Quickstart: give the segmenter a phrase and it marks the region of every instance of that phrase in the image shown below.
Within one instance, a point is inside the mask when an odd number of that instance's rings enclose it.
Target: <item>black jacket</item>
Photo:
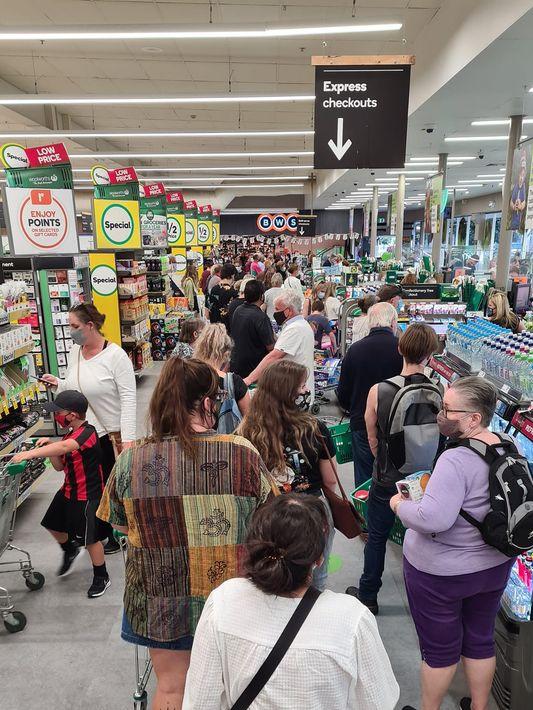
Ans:
[[[368,394],[372,386],[389,378],[400,374],[403,366],[403,359],[398,350],[398,340],[390,328],[372,328],[369,335],[350,346],[343,361],[337,394],[340,405],[350,412],[351,430],[360,431],[366,428],[364,418]]]

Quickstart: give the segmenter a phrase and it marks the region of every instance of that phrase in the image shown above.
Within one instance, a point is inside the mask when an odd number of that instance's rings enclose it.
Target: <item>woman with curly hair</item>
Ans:
[[[281,491],[286,493],[295,492],[319,497],[322,501],[328,518],[329,528],[323,564],[316,568],[313,575],[314,585],[321,590],[326,586],[328,560],[333,541],[334,529],[328,504],[323,494],[324,486],[335,491],[336,481],[334,469],[335,447],[327,427],[313,416],[302,409],[306,407],[309,394],[306,388],[307,371],[304,366],[284,359],[269,366],[259,380],[247,414],[237,431],[256,447]]]

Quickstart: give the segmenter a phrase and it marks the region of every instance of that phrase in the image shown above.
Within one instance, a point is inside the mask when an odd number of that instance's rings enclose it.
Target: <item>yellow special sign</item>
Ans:
[[[119,311],[115,257],[113,253],[89,252],[89,258],[92,300],[100,312],[106,315],[103,331],[105,337],[121,346],[121,333]]]
[[[185,247],[186,243],[185,234],[185,215],[182,213],[173,213],[169,211],[169,207],[167,207],[167,232],[168,246],[172,247]]]
[[[141,248],[141,236],[139,202],[132,200],[93,199],[94,225],[97,249],[136,249]]]

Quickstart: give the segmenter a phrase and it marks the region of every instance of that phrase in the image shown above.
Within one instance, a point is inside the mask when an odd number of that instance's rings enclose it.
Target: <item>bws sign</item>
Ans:
[[[260,232],[265,233],[269,233],[273,232],[280,233],[287,232],[296,233],[298,225],[298,215],[293,213],[285,215],[286,214],[273,214],[261,213],[257,219],[257,226]]]
[[[100,199],[95,199],[93,203],[94,209],[94,222],[97,248],[102,249],[141,248],[141,238],[139,202],[131,200],[120,201]]]
[[[37,189],[5,187],[4,192],[4,201],[7,207],[8,219],[8,230],[13,253],[19,255],[43,254],[52,252],[62,254],[79,254],[74,203],[72,190],[62,189],[52,190],[44,188]]]

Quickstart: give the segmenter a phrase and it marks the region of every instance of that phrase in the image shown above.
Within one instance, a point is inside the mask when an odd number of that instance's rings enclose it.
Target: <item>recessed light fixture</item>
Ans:
[[[313,155],[314,151],[291,151],[269,152],[237,152],[233,153],[229,152],[215,153],[138,153],[125,151],[118,153],[104,153],[98,152],[86,154],[70,154],[71,160],[80,159],[89,159],[94,160],[104,158],[119,160],[124,157],[142,159],[186,158],[196,158],[194,159],[236,157],[240,158],[257,157],[284,157],[308,155]]]
[[[133,105],[154,104],[181,104],[252,103],[270,103],[274,105],[279,102],[310,102],[315,100],[315,95],[278,95],[266,96],[262,95],[252,96],[241,96],[234,94],[207,96],[185,96],[177,97],[173,96],[163,97],[146,96],[122,97],[97,96],[91,97],[74,97],[43,95],[32,94],[22,97],[5,96],[1,98],[0,105],[12,106],[17,105],[98,105],[102,104],[117,105],[129,104]]]
[[[277,137],[287,137],[308,136],[315,135],[313,130],[275,130],[271,131],[220,131],[186,132],[153,132],[135,131],[125,132],[115,131],[103,132],[95,131],[65,132],[57,131],[41,133],[16,132],[8,133],[0,133],[0,138],[8,138],[28,140],[37,139],[54,139],[58,138],[69,139],[92,138],[206,138],[219,138],[223,137],[232,138]]]
[[[163,49],[159,47],[151,46],[146,46],[141,48],[141,51],[148,54],[159,54],[163,52]]]
[[[375,23],[371,24],[352,24],[297,27],[269,27],[257,29],[237,30],[222,29],[216,30],[177,30],[171,29],[146,31],[125,29],[114,29],[83,31],[64,30],[60,31],[52,30],[1,32],[0,41],[60,41],[71,40],[75,41],[94,40],[104,41],[109,40],[141,40],[150,39],[155,40],[178,39],[182,40],[197,39],[266,39],[290,37],[336,35],[397,31],[402,28],[402,23]]]
[[[488,141],[508,141],[508,135],[487,135],[485,136],[450,136],[445,138],[445,142],[469,142],[477,141],[481,142]],[[521,136],[521,140],[527,139],[526,135]]]

